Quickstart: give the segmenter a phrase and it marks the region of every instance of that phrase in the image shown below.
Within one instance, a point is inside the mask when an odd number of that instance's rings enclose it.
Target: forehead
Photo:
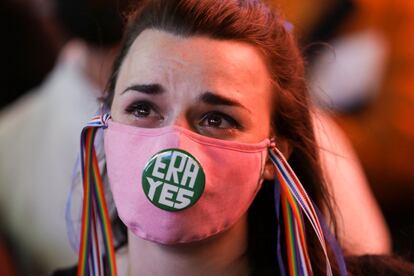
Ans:
[[[126,85],[136,83],[161,83],[168,90],[183,88],[180,92],[188,88],[204,90],[209,89],[219,94],[223,93],[227,96],[235,96],[250,101],[254,98],[258,101],[262,100],[269,102],[271,90],[271,82],[265,61],[260,51],[252,45],[242,42],[226,40],[218,40],[202,36],[183,37],[159,30],[149,29],[142,32],[133,43],[122,65],[117,84],[122,84]]]

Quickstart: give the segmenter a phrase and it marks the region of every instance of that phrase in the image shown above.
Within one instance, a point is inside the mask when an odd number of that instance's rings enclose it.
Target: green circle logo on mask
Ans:
[[[198,161],[192,155],[185,151],[178,149],[167,149],[155,154],[149,161],[145,167],[142,176],[142,183],[143,189],[147,197],[155,206],[168,211],[177,211],[185,209],[195,204],[203,193],[205,184],[205,175],[203,169]]]

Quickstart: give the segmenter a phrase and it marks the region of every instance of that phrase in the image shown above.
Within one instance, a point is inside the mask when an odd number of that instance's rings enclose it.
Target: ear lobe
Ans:
[[[266,161],[263,173],[263,178],[266,180],[272,180],[276,177],[275,166],[271,160],[269,156]],[[292,148],[288,142],[284,139],[279,139],[276,145],[276,146],[286,159],[290,159],[289,158],[292,152]]]
[[[275,168],[273,162],[268,158],[265,164],[263,172],[263,179],[266,180],[270,181],[274,179],[276,175],[275,172]]]

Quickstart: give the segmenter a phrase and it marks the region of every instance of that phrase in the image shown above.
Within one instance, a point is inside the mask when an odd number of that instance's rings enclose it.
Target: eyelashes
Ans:
[[[194,112],[191,116],[195,119],[193,120],[194,124],[192,124],[195,129],[201,128],[205,128],[210,131],[233,130],[238,130],[242,129],[242,125],[235,119],[230,115],[218,110],[213,110],[197,114],[199,111]],[[142,126],[147,127],[159,127],[159,122],[165,119],[159,107],[153,103],[149,101],[145,100],[140,100],[132,103],[125,108],[125,112],[129,115],[133,116],[135,120],[142,122]],[[158,124],[150,125],[156,121],[158,122]]]
[[[234,119],[230,116],[226,114],[219,111],[210,111],[202,117],[202,118],[199,122],[200,126],[216,128],[221,129],[240,129],[241,125]]]
[[[125,110],[127,113],[132,115],[137,118],[141,118],[144,119],[150,117],[154,117],[158,116],[162,121],[163,118],[159,110],[155,105],[148,101],[138,101],[129,105]]]

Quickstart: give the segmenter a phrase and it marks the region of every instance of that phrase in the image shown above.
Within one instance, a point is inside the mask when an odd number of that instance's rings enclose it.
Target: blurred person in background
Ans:
[[[333,119],[327,111],[318,111],[314,119],[316,130],[316,136],[321,149],[320,153],[326,179],[332,188],[335,200],[341,212],[339,222],[339,235],[342,246],[354,254],[375,254],[388,253],[392,250],[387,231],[380,211],[376,201],[373,197],[369,185],[353,147],[342,130]],[[272,6],[280,7],[294,26],[294,31],[302,47],[306,59],[309,65],[313,65],[314,61],[318,56],[319,45],[324,46],[328,44],[314,42],[330,41],[336,34],[338,29],[353,13],[356,5],[350,0],[313,0],[309,1],[267,0]],[[310,72],[314,69],[310,67]]]
[[[72,169],[78,150],[79,133],[83,125],[98,109],[97,100],[101,95],[113,57],[112,52],[122,37],[121,2],[109,0],[92,1],[78,0],[56,0],[48,3],[55,13],[57,20],[70,38],[60,53],[56,65],[41,85],[29,92],[16,102],[2,110],[0,116],[0,211],[4,219],[0,222],[15,246],[22,274],[41,275],[48,274],[57,267],[70,265],[76,262],[76,255],[71,248],[67,236],[65,218],[65,204],[70,188]],[[17,46],[29,48],[29,43]],[[39,60],[49,57],[38,55]]]
[[[358,0],[342,0],[334,1],[314,0],[307,4],[314,7],[307,10],[311,15],[304,13],[303,1],[282,1],[287,8],[288,16],[299,27],[295,29],[302,38],[303,47],[329,41],[329,46],[317,47],[318,51],[312,51],[310,57],[309,78],[315,101],[324,109],[329,111],[349,138],[359,157],[372,189],[384,212],[391,229],[395,252],[414,261],[414,221],[411,216],[414,196],[414,126],[412,122],[414,115],[414,82],[412,77],[414,72],[414,1]],[[335,18],[342,20],[332,20],[333,13],[329,12],[324,15],[321,11],[330,8],[325,2],[329,2],[332,11],[337,11]],[[333,2],[343,2],[337,5],[340,9],[335,9]],[[326,22],[324,25],[316,22]]]
[[[373,29],[380,33],[387,50],[382,69],[383,74],[370,101],[366,103],[365,108],[353,113],[341,113],[338,117],[338,121],[348,134],[358,153],[375,192],[384,210],[394,238],[395,248],[398,252],[414,261],[414,220],[412,215],[414,195],[414,80],[414,1],[388,1],[358,0],[358,11],[352,19],[344,28],[343,32],[354,33],[360,30]]]

